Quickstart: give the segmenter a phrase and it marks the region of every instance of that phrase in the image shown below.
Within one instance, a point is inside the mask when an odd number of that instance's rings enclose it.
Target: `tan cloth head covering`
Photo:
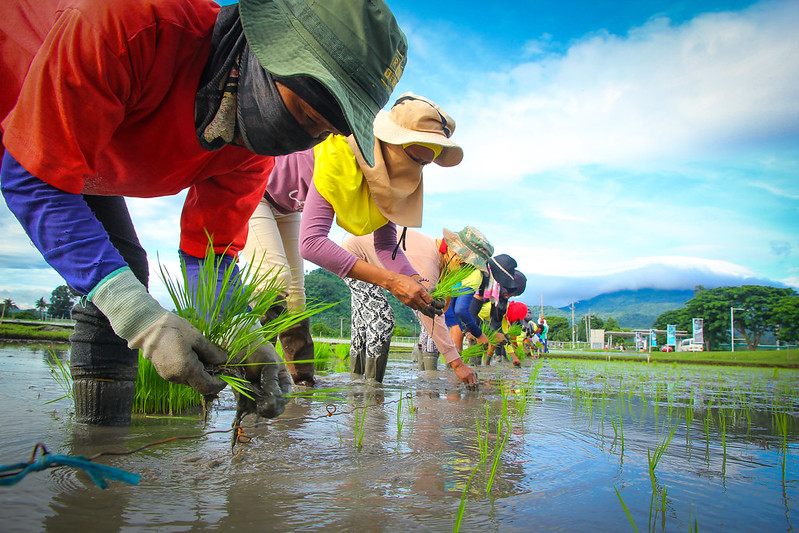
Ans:
[[[369,166],[358,149],[353,136],[348,136],[347,141],[355,155],[356,160],[364,176],[374,203],[385,217],[395,224],[410,227],[422,227],[423,195],[422,166],[411,159],[401,146],[379,142],[375,143],[374,159],[375,163],[374,167]]]
[[[421,227],[423,207],[423,186],[422,165],[418,164],[406,152],[401,145],[409,143],[427,143],[443,146],[442,151],[434,161],[442,166],[454,166],[461,162],[463,155],[462,148],[449,139],[455,127],[454,120],[430,100],[406,92],[387,113],[381,110],[374,122],[375,134],[379,142],[375,143],[374,154],[374,167],[370,167],[364,159],[352,136],[346,138],[363,173],[376,206],[385,217],[396,224],[408,227]]]
[[[379,111],[374,122],[374,128],[375,136],[381,141],[397,145],[403,145],[409,143],[427,143],[442,146],[442,151],[434,162],[440,166],[447,167],[458,165],[463,159],[463,149],[450,139],[455,130],[456,125],[454,119],[436,104],[428,99],[407,91],[400,97],[389,112]]]

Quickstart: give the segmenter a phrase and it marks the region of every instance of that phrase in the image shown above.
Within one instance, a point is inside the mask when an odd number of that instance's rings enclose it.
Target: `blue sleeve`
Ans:
[[[5,150],[0,168],[0,188],[7,204],[47,263],[57,271],[71,288],[84,295],[88,294],[100,281],[113,272],[128,265],[113,245],[107,233],[81,195],[66,192],[52,186],[32,175]]]
[[[227,305],[234,291],[241,290],[242,286],[240,272],[237,264],[233,264],[235,258],[225,254],[220,254],[215,256],[215,269],[216,277],[215,298],[219,299],[223,286],[224,274],[231,265],[233,269],[231,277],[233,281],[228,287],[223,304],[223,309]],[[192,256],[179,249],[179,254],[183,265],[185,265],[189,287],[193,290],[199,286],[200,277],[202,272],[205,267],[205,259]],[[242,308],[241,312],[247,311]]]
[[[474,291],[471,291],[470,293],[458,296],[456,302],[455,300],[454,312],[459,321],[464,324],[466,328],[473,336],[478,337],[482,334],[482,329],[477,323],[470,309],[472,300],[474,299]]]

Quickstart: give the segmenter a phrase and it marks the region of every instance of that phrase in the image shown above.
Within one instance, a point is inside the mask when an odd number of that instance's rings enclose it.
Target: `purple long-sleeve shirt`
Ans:
[[[358,258],[345,250],[328,238],[334,216],[346,216],[346,214],[337,214],[330,203],[318,192],[312,182],[313,168],[313,149],[275,158],[275,168],[270,176],[265,197],[278,211],[286,213],[296,211],[303,211],[300,228],[299,243],[300,254],[304,259],[312,262],[341,277],[346,277],[356,262]],[[399,248],[395,259],[391,259],[397,244],[396,226],[391,221],[374,232],[375,249],[383,265],[390,265],[390,270],[409,276],[417,273]]]

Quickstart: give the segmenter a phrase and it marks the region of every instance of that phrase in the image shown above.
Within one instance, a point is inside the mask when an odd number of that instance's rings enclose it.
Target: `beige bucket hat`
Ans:
[[[443,167],[451,167],[459,164],[463,158],[463,149],[450,139],[456,127],[455,120],[436,104],[428,99],[408,92],[401,95],[389,112],[382,110],[378,113],[374,121],[374,132],[376,137],[384,142],[397,145],[401,145],[409,143],[424,143],[442,146],[442,151],[434,162]]]

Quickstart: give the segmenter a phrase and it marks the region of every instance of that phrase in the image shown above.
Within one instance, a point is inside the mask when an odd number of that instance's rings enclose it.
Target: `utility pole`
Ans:
[[[343,317],[340,317],[340,338],[343,339]]]
[[[575,307],[575,301],[570,302],[570,306],[572,317],[571,323],[572,335],[572,349],[576,348],[575,347],[575,325],[576,327],[574,315]]]
[[[730,325],[731,341],[731,352],[734,352],[734,338],[735,334],[734,329],[734,310],[745,310],[744,308],[730,307],[730,319],[731,327]]]

